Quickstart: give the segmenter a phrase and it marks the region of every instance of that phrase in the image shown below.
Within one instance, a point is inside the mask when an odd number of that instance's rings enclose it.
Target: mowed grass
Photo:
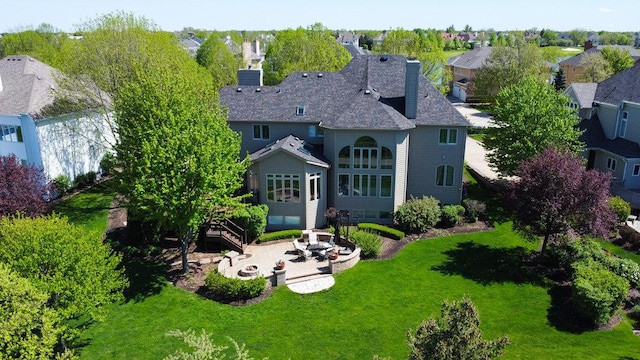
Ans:
[[[548,317],[553,300],[549,286],[541,277],[522,266],[521,257],[539,245],[525,241],[513,233],[508,222],[491,231],[417,241],[409,245],[394,258],[386,261],[362,261],[353,268],[335,276],[336,284],[330,290],[308,295],[295,294],[285,287],[276,288],[270,298],[252,306],[235,307],[214,302],[165,284],[152,295],[136,297],[124,304],[112,306],[105,322],[94,324],[82,334],[79,351],[82,359],[160,359],[185,346],[179,340],[165,335],[171,329],[193,329],[199,332],[203,329],[214,336],[216,345],[230,345],[226,336],[246,344],[253,358],[288,359],[371,359],[373,355],[390,356],[396,359],[406,358],[408,351],[406,340],[407,330],[416,328],[423,319],[438,315],[443,300],[460,300],[466,293],[477,306],[485,339],[508,335],[511,343],[504,354],[503,359],[639,359],[640,339],[632,334],[630,324],[625,320],[611,331],[564,331],[554,316]],[[148,273],[163,271],[157,268]]]
[[[104,233],[106,229],[108,220],[108,213],[112,202],[115,196],[115,192],[113,184],[113,180],[107,180],[66,199],[55,205],[54,212],[68,218],[70,222],[76,225],[85,227],[89,230]]]

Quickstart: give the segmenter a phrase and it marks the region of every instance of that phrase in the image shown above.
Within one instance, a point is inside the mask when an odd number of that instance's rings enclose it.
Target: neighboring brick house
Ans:
[[[434,196],[444,204],[457,204],[461,202],[465,143],[468,121],[422,76],[419,61],[408,61],[404,56],[387,56],[364,55],[354,57],[341,72],[294,72],[277,86],[259,86],[224,87],[220,94],[221,104],[228,108],[228,121],[231,128],[242,134],[242,154],[250,154],[252,164],[247,174],[247,189],[253,193],[255,202],[269,205],[268,229],[300,228],[308,229],[325,225],[325,210],[330,206],[350,212],[353,222],[369,221],[388,224],[392,222],[392,213],[410,197]]]
[[[631,203],[634,208],[640,208],[640,64],[636,63],[633,67],[623,71],[598,84],[593,101],[593,116],[589,119],[581,120],[580,127],[585,131],[581,138],[586,144],[585,158],[587,159],[587,167],[611,172],[613,179],[611,190],[613,194],[618,195]]]
[[[640,59],[640,51],[631,46],[621,45],[604,45],[592,46],[592,42],[586,41],[584,48],[584,52],[573,56],[558,63],[559,67],[563,69],[566,77],[566,83],[569,84],[580,81],[580,78],[584,72],[584,67],[581,63],[585,55],[601,51],[605,47],[612,47],[629,51],[636,64]]]
[[[451,94],[454,96],[460,98],[463,102],[474,96],[472,85],[478,70],[485,62],[491,53],[493,47],[477,47],[472,50],[448,59],[446,67],[452,73],[453,77],[450,84]]]
[[[9,56],[0,60],[0,155],[14,154],[25,164],[43,167],[46,176],[51,180],[60,175],[66,175],[72,180],[78,175],[92,171],[99,172],[101,158],[113,142],[113,137],[105,117],[98,114],[70,114],[51,116],[43,116],[43,110],[54,102],[57,84],[54,77],[55,69],[39,61],[27,56]]]

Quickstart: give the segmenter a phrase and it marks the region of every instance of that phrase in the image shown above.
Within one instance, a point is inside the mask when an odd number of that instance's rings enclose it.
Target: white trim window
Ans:
[[[440,129],[439,136],[439,144],[444,145],[453,145],[457,144],[457,136],[458,130],[454,128],[450,128],[446,129]]]
[[[321,198],[321,191],[322,181],[321,173],[313,173],[315,174],[310,174],[309,179],[309,187],[310,201],[312,201],[317,200]]]
[[[267,190],[267,202],[300,202],[300,175],[296,174],[266,174]]]
[[[353,174],[353,187],[352,196],[374,197],[377,196],[377,175],[361,174]]]
[[[619,135],[619,137],[624,138],[625,138],[627,129],[628,117],[629,113],[627,111],[623,111],[625,112],[622,112],[620,128]]]
[[[8,125],[0,125],[0,141],[15,142],[23,142],[23,138],[21,128],[20,126]]]
[[[441,165],[437,167],[436,182],[436,186],[444,186],[449,187],[453,186],[454,178],[454,167],[450,165]]]
[[[640,174],[640,164],[635,164],[633,168],[633,171],[632,176],[639,176]]]
[[[617,162],[616,159],[611,158],[607,158],[607,169],[611,171],[615,171],[616,169]]]
[[[269,125],[259,124],[254,124],[253,127],[253,139],[256,140],[269,140],[270,138],[270,132]]]

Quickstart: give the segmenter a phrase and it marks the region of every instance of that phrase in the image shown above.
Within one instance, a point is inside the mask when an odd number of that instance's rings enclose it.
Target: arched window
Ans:
[[[340,151],[338,157],[338,167],[341,168],[350,168],[350,146],[344,146]]]
[[[378,165],[378,151],[377,142],[372,138],[368,136],[363,136],[356,140],[354,145],[353,160],[353,167],[357,169],[377,169]]]
[[[392,169],[393,167],[393,155],[390,149],[386,147],[382,147],[381,150],[381,158],[380,165],[381,169]]]
[[[436,186],[453,186],[454,172],[454,167],[449,165],[442,165],[437,167],[436,182]]]

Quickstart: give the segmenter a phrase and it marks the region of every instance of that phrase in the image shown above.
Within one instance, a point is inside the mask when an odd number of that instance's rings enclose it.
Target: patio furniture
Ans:
[[[309,246],[318,245],[318,241],[317,234],[313,232],[312,232],[308,234],[308,240]]]
[[[298,258],[303,258],[305,261],[311,258],[313,254],[312,255],[312,251],[308,250],[296,239],[293,240],[294,247],[298,254]]]

